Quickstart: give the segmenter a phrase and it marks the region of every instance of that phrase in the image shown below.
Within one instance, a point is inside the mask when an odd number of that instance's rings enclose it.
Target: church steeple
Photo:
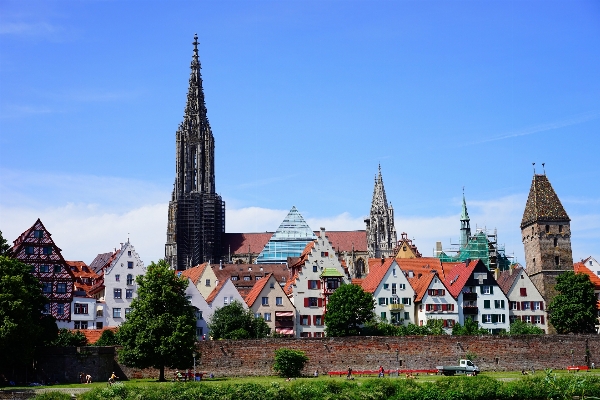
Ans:
[[[394,212],[391,204],[388,205],[381,172],[381,167],[379,164],[378,174],[375,178],[375,183],[369,219],[365,219],[367,234],[367,245],[370,258],[390,257],[392,254],[397,242],[397,236],[394,224]]]
[[[463,196],[461,216],[461,233],[460,246],[462,247],[466,246],[471,236],[470,224],[470,220],[467,209],[466,201],[464,193],[464,187],[463,189]]]
[[[225,204],[215,190],[214,139],[208,119],[202,83],[201,68],[198,53],[198,36],[194,34],[193,48],[187,97],[183,119],[176,132],[176,174],[173,192],[169,206],[167,237],[165,252],[165,258],[173,268],[180,270],[194,266],[203,262],[220,260],[221,254],[221,237],[225,227]]]

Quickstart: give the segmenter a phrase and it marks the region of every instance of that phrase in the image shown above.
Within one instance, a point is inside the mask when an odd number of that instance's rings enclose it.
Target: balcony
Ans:
[[[293,328],[294,326],[294,321],[292,320],[276,320],[275,323],[275,327],[278,328]]]
[[[466,301],[476,301],[477,299],[477,293],[463,293],[463,300]]]
[[[474,315],[478,314],[478,307],[474,306],[467,306],[463,307],[463,314],[468,315]]]
[[[404,310],[404,304],[388,304],[388,309],[391,310]]]

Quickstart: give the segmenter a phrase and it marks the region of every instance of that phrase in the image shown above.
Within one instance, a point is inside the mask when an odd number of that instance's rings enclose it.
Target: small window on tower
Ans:
[[[560,259],[559,256],[555,256],[555,264],[557,267],[560,263]]]
[[[559,225],[559,233],[562,233],[563,229],[563,225]]]
[[[557,247],[558,241],[558,239],[556,238],[554,238],[554,247]]]
[[[545,232],[548,233],[549,233],[549,227],[550,229],[549,225],[546,225],[545,228]]]

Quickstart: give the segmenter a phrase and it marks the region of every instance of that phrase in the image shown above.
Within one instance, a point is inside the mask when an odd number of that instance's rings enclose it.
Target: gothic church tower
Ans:
[[[365,219],[366,226],[367,244],[368,254],[369,258],[378,258],[395,256],[393,251],[397,244],[397,235],[394,224],[394,216],[393,207],[388,204],[383,183],[381,171],[380,165],[378,174],[375,178],[375,184],[369,219]]]
[[[214,138],[209,124],[202,85],[201,68],[198,55],[198,38],[195,34],[190,78],[184,117],[176,132],[176,176],[168,213],[167,242],[165,248],[165,259],[175,270],[183,270],[205,262],[218,261],[221,253],[221,241],[225,228],[225,204],[215,190],[214,153]]]
[[[550,302],[557,294],[554,288],[557,276],[566,271],[573,271],[573,262],[571,244],[570,219],[545,174],[539,175],[534,173],[533,179],[521,224],[522,239],[524,246],[527,273],[544,298],[546,302]]]

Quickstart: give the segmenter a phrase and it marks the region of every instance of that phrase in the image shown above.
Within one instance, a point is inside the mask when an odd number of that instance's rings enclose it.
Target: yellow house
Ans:
[[[270,328],[272,333],[276,333],[284,335],[294,336],[295,317],[296,309],[273,274],[269,273],[267,276],[257,281],[245,299],[246,303],[255,316],[263,318]]]
[[[421,253],[418,250],[416,246],[412,242],[412,240],[407,238],[407,233],[403,232],[401,235],[401,240],[398,241],[397,252],[395,258],[405,259],[418,258],[422,257]]]

